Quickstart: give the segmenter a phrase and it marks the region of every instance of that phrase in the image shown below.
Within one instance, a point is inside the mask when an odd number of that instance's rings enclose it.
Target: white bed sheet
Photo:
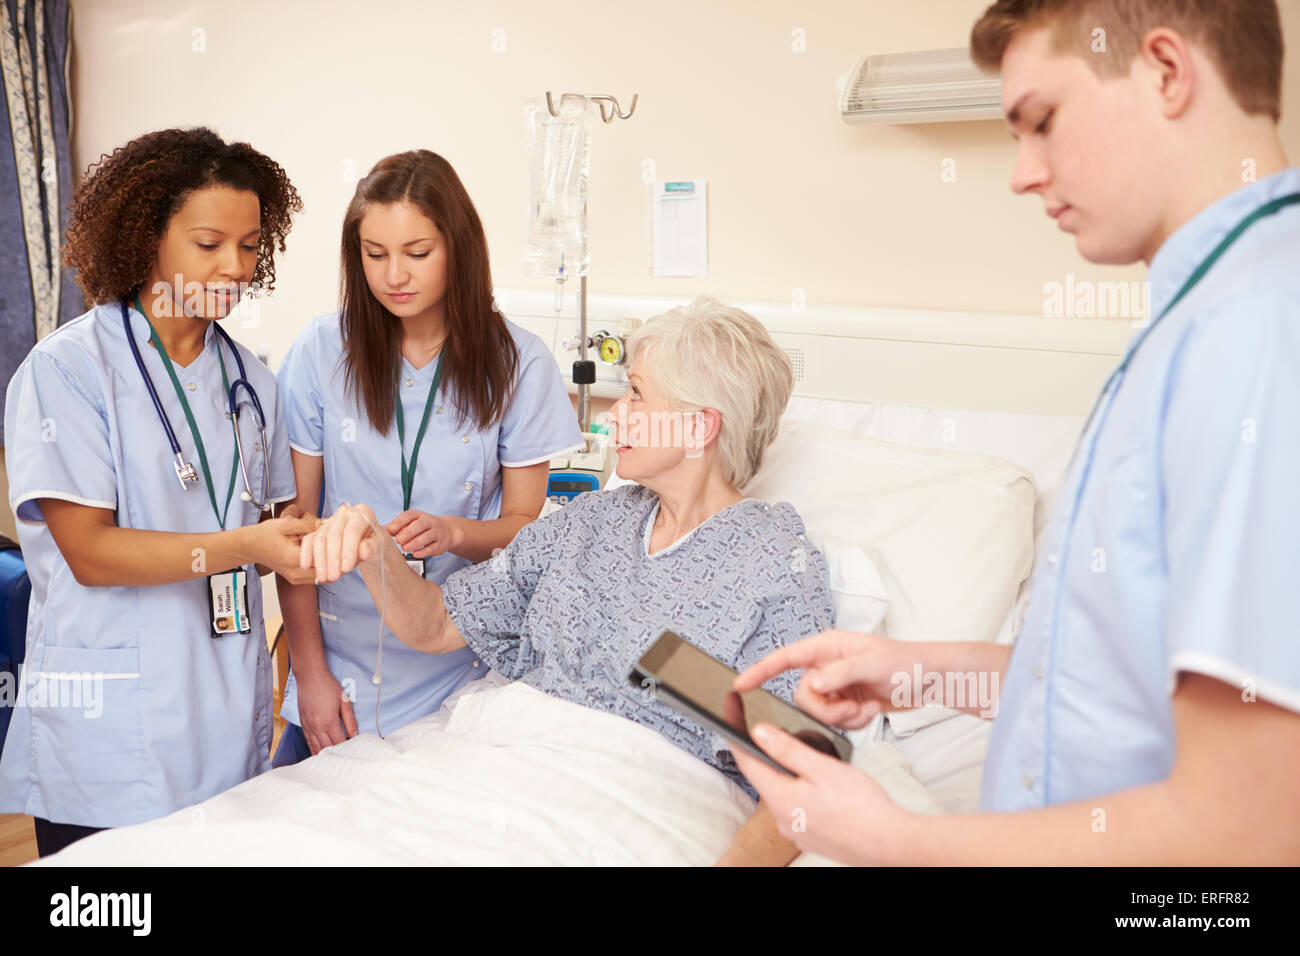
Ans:
[[[736,828],[751,815],[754,803],[735,783],[646,727],[619,717],[551,697],[527,685],[491,674],[454,694],[440,711],[382,739],[365,733],[294,766],[273,770],[201,803],[152,822],[104,831],[40,861],[38,865],[523,865],[703,865],[713,863],[727,847]]]
[[[299,765],[269,772],[227,792],[157,821],[100,833],[34,865],[483,864],[710,864],[725,850],[735,829],[752,813],[752,801],[738,786],[655,733],[633,722],[551,697],[491,673],[449,698],[442,710],[381,740],[366,733]],[[1041,533],[1081,423],[1079,419],[926,410],[795,398],[788,415],[889,441],[996,455],[1032,471],[1040,489],[1034,530]],[[959,715],[915,730],[878,721],[870,733],[857,735],[854,763],[877,779],[899,805],[920,813],[974,811],[990,722]],[[1024,608],[1023,593],[998,640],[1011,641]],[[805,853],[795,865],[818,865],[830,862]]]

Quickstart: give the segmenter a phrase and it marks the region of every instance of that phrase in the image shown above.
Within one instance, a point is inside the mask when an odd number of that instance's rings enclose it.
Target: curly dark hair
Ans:
[[[209,128],[155,130],[134,139],[92,164],[75,191],[62,260],[73,269],[88,303],[102,303],[126,298],[137,292],[147,280],[168,222],[193,191],[220,185],[256,193],[260,206],[261,232],[253,283],[266,293],[273,290],[275,278],[274,252],[284,252],[292,215],[302,210],[302,200],[281,166],[246,143],[228,144]]]

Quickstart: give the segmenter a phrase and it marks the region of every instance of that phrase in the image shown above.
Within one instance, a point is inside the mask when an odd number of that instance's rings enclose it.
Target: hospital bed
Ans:
[[[1091,399],[1133,332],[1127,322],[847,308],[793,310],[786,304],[744,302],[789,353],[799,379],[780,434],[747,495],[795,503],[813,541],[827,557],[838,625],[907,640],[954,639],[1012,641],[1027,604],[1027,583],[1042,530]],[[552,698],[491,673],[448,699],[441,711],[381,739],[367,732],[294,766],[275,770],[159,821],[99,833],[40,863],[77,864],[710,864],[753,808],[743,790],[640,724]],[[853,735],[856,763],[879,780],[899,804],[924,814],[974,810],[990,722],[933,706],[912,713],[879,718]],[[572,324],[551,312],[550,294],[497,293],[502,311],[551,342],[562,371],[570,364],[563,344]],[[651,316],[677,301],[592,297],[593,326],[619,331],[628,316]],[[621,393],[618,368],[606,367],[594,390],[596,400]],[[828,863],[805,853],[795,865]]]

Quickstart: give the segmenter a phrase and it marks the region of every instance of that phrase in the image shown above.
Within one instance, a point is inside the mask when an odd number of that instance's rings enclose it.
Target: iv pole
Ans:
[[[578,389],[578,416],[584,443],[584,451],[590,451],[590,387],[596,380],[594,361],[587,359],[587,351],[589,347],[587,305],[587,276],[585,272],[579,277],[578,317],[579,321],[578,357],[573,364],[573,379]],[[604,124],[612,123],[615,118],[628,120],[635,111],[639,94],[634,93],[628,110],[624,113],[614,96],[606,94],[583,94],[563,93],[560,98],[561,106],[568,97],[597,103]],[[545,93],[547,109],[551,116],[558,118],[559,114],[553,102],[552,94],[549,90]],[[583,222],[587,220],[587,208],[584,198]]]

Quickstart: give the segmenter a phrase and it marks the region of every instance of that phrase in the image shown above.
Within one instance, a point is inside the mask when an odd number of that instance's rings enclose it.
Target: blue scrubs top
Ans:
[[[1032,602],[1012,655],[984,767],[980,805],[988,810],[1013,810],[1080,800],[1165,779],[1173,767],[1176,743],[1171,700],[1180,671],[1214,676],[1253,698],[1300,712],[1300,378],[1300,205],[1257,220],[1146,338],[1117,384],[1106,393],[1070,469],[1032,581]],[[1200,212],[1165,241],[1150,265],[1153,316],[1158,316],[1205,257],[1245,216],[1274,198],[1300,191],[1300,170],[1292,168],[1239,189]]]
[[[533,465],[583,445],[573,408],[554,358],[540,338],[507,320],[520,354],[515,389],[502,421],[484,430],[471,422],[456,424],[455,395],[448,395],[445,369],[420,451],[411,502],[411,509],[475,520],[491,520],[501,516],[501,468]],[[343,503],[370,505],[382,525],[403,512],[400,445],[395,424],[380,436],[345,386],[340,312],[317,317],[295,341],[278,372],[291,446],[301,453],[324,457],[324,515],[331,514]],[[359,731],[376,733],[376,687],[372,682],[378,660],[379,613],[359,574],[352,573],[318,589],[320,622],[327,665],[351,698]],[[377,731],[384,734],[436,711],[446,695],[487,670],[469,647],[441,656],[410,650],[385,628],[383,632],[382,699]],[[436,368],[436,358],[418,370],[403,358],[398,387],[404,413],[408,461]],[[425,576],[442,583],[452,572],[472,562],[448,552],[425,560]],[[281,715],[298,725],[296,677],[290,675]]]
[[[158,586],[91,587],[78,584],[44,523],[37,499],[53,498],[114,510],[118,527],[189,533],[218,531],[190,429],[143,316],[132,309],[132,332],[185,456],[201,474],[185,491],[176,478],[173,454],[127,340],[118,302],[101,305],[50,334],[36,345],[12,378],[6,397],[6,461],[18,535],[32,583],[24,672],[0,764],[0,812],[29,814],[58,822],[106,828],[146,821],[209,798],[268,768],[272,720],[271,680],[259,579],[248,565],[250,633],[213,638],[205,577]],[[221,506],[228,486],[234,443],[216,350],[219,344],[232,381],[237,374],[234,358],[211,327],[202,352],[188,367],[172,363],[204,440]],[[275,377],[242,345],[239,352],[268,417],[272,501],[290,500],[296,490]],[[262,494],[263,467],[254,426],[243,430],[251,487]],[[260,512],[238,496],[245,486],[238,476],[225,527],[256,523]]]

